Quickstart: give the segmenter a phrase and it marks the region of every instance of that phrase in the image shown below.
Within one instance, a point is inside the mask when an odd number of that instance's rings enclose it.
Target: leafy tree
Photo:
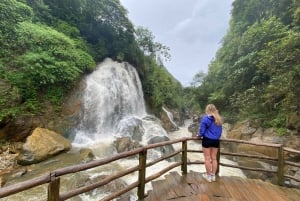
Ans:
[[[63,34],[56,31],[46,26],[25,22],[21,23],[17,32],[18,36],[18,40],[19,52],[25,51],[17,57],[15,61],[15,68],[20,69],[24,77],[27,77],[27,81],[31,85],[27,86],[22,84],[17,87],[27,90],[32,86],[35,89],[44,89],[48,86],[55,85],[63,86],[67,88],[75,82],[82,72],[86,70],[91,70],[95,65],[91,57],[83,51],[77,49],[74,42]]]
[[[160,43],[154,41],[155,38],[151,31],[146,28],[139,26],[136,29],[135,34],[136,32],[136,39],[137,43],[140,48],[144,53],[144,54],[149,56],[155,59],[159,58],[163,58],[165,60],[170,60],[171,58],[170,54],[169,53],[170,48]]]
[[[15,32],[16,24],[17,24],[24,21],[31,20],[33,15],[32,9],[26,5],[15,0],[4,0],[0,2],[0,47],[1,45],[0,54],[0,58],[6,60],[10,60],[12,52],[11,51],[15,38]]]

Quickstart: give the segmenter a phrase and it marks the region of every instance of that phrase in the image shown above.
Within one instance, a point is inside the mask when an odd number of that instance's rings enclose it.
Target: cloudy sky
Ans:
[[[213,59],[223,37],[228,29],[231,9],[232,0],[120,0],[121,4],[127,9],[129,18],[135,26],[142,26],[150,30],[155,37],[155,41],[170,47],[171,61],[164,63],[170,73],[185,86],[189,86],[195,74],[201,71],[207,72],[209,63]]]

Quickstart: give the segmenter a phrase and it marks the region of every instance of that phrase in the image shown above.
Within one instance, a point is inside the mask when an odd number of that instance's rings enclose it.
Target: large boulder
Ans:
[[[156,155],[159,157],[164,155],[168,155],[174,152],[175,150],[173,146],[171,145],[167,145],[163,146],[155,148],[153,149],[155,150],[160,154]],[[150,138],[147,142],[149,144],[154,144],[163,142],[168,141],[170,141],[170,138],[166,136],[154,136]],[[174,161],[174,159],[168,159],[168,161]]]
[[[160,114],[160,118],[162,126],[167,132],[172,132],[178,130],[180,125],[181,126],[184,125],[184,117],[183,119],[184,114],[181,113],[175,109],[171,109],[165,106],[164,106]]]
[[[71,149],[71,145],[70,141],[65,138],[61,135],[47,129],[41,128],[36,128],[33,132],[26,140],[26,141],[23,146],[23,150],[21,154],[19,155],[18,160],[18,164],[22,165],[26,165],[36,163],[44,160],[61,152],[70,150]]]
[[[132,150],[138,147],[139,145],[139,143],[137,142],[135,142],[131,139],[133,138],[127,137],[119,137],[121,138],[117,138],[114,143],[115,143],[116,149],[118,153],[122,153],[123,152]]]

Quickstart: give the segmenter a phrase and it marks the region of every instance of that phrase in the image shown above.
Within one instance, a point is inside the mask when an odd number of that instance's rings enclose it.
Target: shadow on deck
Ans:
[[[171,172],[165,176],[165,180],[152,181],[153,190],[149,191],[145,201],[168,201],[166,200],[175,201],[300,201],[300,189],[282,187],[256,179],[245,179],[233,176],[224,176],[218,177],[216,181],[209,183],[203,178],[201,173],[192,171],[183,176],[176,172]]]

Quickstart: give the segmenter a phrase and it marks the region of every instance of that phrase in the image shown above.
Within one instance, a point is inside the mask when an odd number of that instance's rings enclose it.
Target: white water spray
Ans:
[[[146,115],[142,88],[141,83],[135,68],[127,63],[122,63],[114,62],[110,59],[107,59],[98,66],[96,71],[95,71],[86,78],[86,83],[87,85],[84,96],[84,108],[79,127],[77,129],[75,138],[72,144],[84,146],[96,143],[105,139],[111,138],[112,135],[116,134],[119,122],[124,122],[124,119],[129,119],[130,116],[142,117]]]

